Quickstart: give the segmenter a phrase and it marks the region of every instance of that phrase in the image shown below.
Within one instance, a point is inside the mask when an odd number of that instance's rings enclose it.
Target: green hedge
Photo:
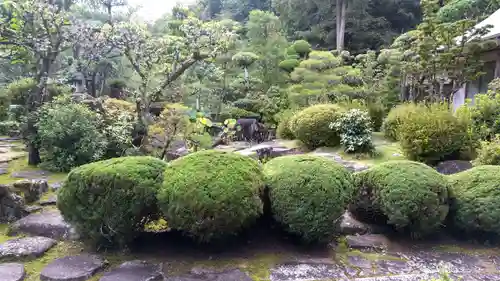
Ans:
[[[297,155],[275,158],[264,165],[264,172],[269,190],[269,195],[273,217],[291,233],[298,235],[306,242],[330,242],[336,228],[334,222],[343,214],[354,193],[354,188],[351,174],[343,167],[327,159],[315,156]]]
[[[498,186],[500,182],[500,166],[481,166],[456,174],[448,176],[451,182],[450,193],[451,201],[450,218],[454,226],[462,231],[472,233],[477,231],[482,232],[491,232],[496,234],[500,234],[500,189]]]
[[[70,172],[58,194],[58,200],[57,205],[65,219],[70,223],[75,226],[84,239],[90,241],[95,245],[116,246],[122,247],[133,240],[137,233],[143,229],[144,219],[158,214],[156,203],[156,192],[160,187],[163,180],[162,174],[166,166],[166,162],[150,157],[122,157],[84,165],[74,169]]]
[[[382,126],[382,131],[385,137],[386,138],[392,141],[395,141],[399,139],[399,130],[400,126],[404,123],[406,119],[413,115],[420,113],[417,113],[425,109],[413,103],[407,103],[405,104],[401,104],[390,110],[387,116],[384,120]]]
[[[206,242],[229,235],[235,234],[244,228],[252,224],[263,213],[263,204],[260,197],[264,185],[262,172],[258,163],[251,158],[234,153],[229,153],[218,151],[201,151],[178,159],[170,163],[165,172],[165,178],[163,186],[158,195],[160,206],[170,227],[183,231],[200,242]]]
[[[448,203],[448,186],[446,178],[430,167],[424,164],[410,161],[389,161],[356,174],[355,178],[356,186],[359,188],[357,198],[350,207],[351,212],[360,220],[372,223],[385,223],[391,225],[397,229],[406,230],[418,236],[431,233],[439,228],[446,217],[449,208]]]
[[[290,122],[291,129],[297,139],[301,141],[307,148],[312,149],[324,146],[329,147],[335,147],[340,145],[340,137],[339,132],[330,128],[331,123],[336,121],[340,115],[344,110],[339,106],[332,104],[319,104],[304,109],[297,114],[295,116]]]
[[[278,138],[287,139],[291,140],[295,138],[295,137],[290,127],[290,122],[291,120],[297,112],[296,110],[288,110],[279,114],[278,120],[279,120],[276,132]]]

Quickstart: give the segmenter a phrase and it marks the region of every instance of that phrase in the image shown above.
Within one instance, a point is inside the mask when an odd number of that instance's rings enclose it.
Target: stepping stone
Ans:
[[[375,277],[371,277],[357,278],[353,280],[355,281],[416,281],[433,280],[433,278],[438,278],[440,274],[410,274],[406,275],[386,276]],[[471,281],[470,279],[466,279],[462,281]]]
[[[43,269],[40,275],[40,281],[84,281],[89,279],[105,266],[105,262],[99,257],[94,255],[83,254],[81,255],[64,257],[56,260],[51,263]]]
[[[321,280],[328,279],[341,281],[342,280],[348,280],[344,272],[344,268],[338,265],[334,264],[298,263],[293,264],[283,264],[271,269],[270,280],[273,281],[286,281],[309,280]]]
[[[15,178],[30,179],[46,179],[50,174],[50,172],[41,170],[34,170],[32,171],[23,171],[13,172],[11,175],[11,177]]]
[[[221,272],[206,271],[195,273],[191,272],[190,274],[174,277],[170,277],[163,279],[166,281],[250,281],[254,280],[245,273],[238,269],[232,269],[234,270],[229,270]],[[128,279],[123,281],[129,281]]]
[[[78,239],[78,236],[72,227],[66,222],[64,220],[62,216],[58,210],[49,210],[38,213],[33,213],[19,220],[12,225],[9,235],[16,235],[20,233],[24,233],[28,235],[50,237],[48,238],[67,240],[73,240]]]
[[[26,273],[24,267],[24,265],[16,263],[2,263],[4,264],[0,264],[0,277],[2,281],[21,281],[25,279]]]
[[[347,243],[350,248],[359,249],[365,249],[369,248],[380,249],[385,249],[389,246],[390,242],[384,235],[378,234],[368,234],[364,235],[347,235],[346,237]]]
[[[450,161],[446,161],[439,163],[436,167],[436,169],[439,173],[447,175],[455,174],[472,168],[473,166],[471,162],[470,161],[456,160],[448,160]]]
[[[28,205],[30,206],[25,206],[24,211],[29,214],[37,212],[43,209],[42,208],[41,206],[33,205]]]
[[[7,258],[32,257],[38,257],[42,256],[45,252],[54,246],[58,242],[55,240],[50,238],[37,236],[38,237],[28,237],[22,238],[12,239],[0,245],[0,258]]]
[[[137,260],[123,263],[117,268],[111,271],[104,274],[99,280],[102,281],[158,281],[163,280],[163,276],[161,272],[160,266],[154,264],[150,264],[144,261]]]
[[[57,204],[57,195],[53,194],[52,193],[49,197],[44,200],[42,200],[38,203],[42,206],[55,205]]]

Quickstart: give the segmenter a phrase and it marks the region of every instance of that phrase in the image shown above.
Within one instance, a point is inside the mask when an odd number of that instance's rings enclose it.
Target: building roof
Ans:
[[[481,37],[482,40],[493,39],[499,37],[500,37],[500,9],[499,9],[484,20],[476,25],[475,27],[479,29],[488,25],[492,25],[491,26],[488,33]]]

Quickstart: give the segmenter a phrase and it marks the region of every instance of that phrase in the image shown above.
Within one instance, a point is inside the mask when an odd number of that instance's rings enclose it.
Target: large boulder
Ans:
[[[39,200],[43,194],[49,190],[47,180],[21,180],[14,183],[13,182],[13,186],[14,190],[21,192],[24,196],[26,203],[31,203],[35,202]]]
[[[26,213],[25,208],[25,204],[24,200],[21,196],[17,195],[13,192],[11,187],[7,185],[0,185],[0,222],[12,222],[17,220],[23,217]]]

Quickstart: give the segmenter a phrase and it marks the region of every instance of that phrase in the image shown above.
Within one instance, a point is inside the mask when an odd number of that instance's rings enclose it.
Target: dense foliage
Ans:
[[[288,110],[279,114],[278,120],[277,133],[276,131],[277,137],[284,139],[293,139],[295,138],[294,134],[291,129],[291,125],[290,122],[294,116],[297,112],[296,110]]]
[[[39,140],[41,151],[44,158],[44,163],[45,167],[51,170],[62,171],[68,171],[77,166],[101,159],[105,154],[108,146],[108,142],[105,135],[101,129],[102,119],[100,115],[94,112],[85,105],[74,103],[64,98],[45,104],[41,109],[41,116],[38,124]]]
[[[163,181],[162,175],[166,166],[166,162],[150,157],[122,157],[84,165],[72,170],[64,182],[64,186],[58,193],[58,201],[57,206],[66,220],[75,226],[82,238],[97,246],[116,246],[121,247],[125,246],[134,239],[138,232],[142,231],[145,222],[150,218],[154,218],[159,214],[156,205],[156,193]]]
[[[337,147],[340,143],[340,134],[338,131],[330,129],[330,124],[338,119],[342,113],[343,109],[336,105],[332,104],[319,104],[306,108],[295,115],[290,122],[291,129],[296,138],[302,142],[307,148],[312,149],[324,146],[329,147]]]
[[[385,137],[390,140],[394,141],[398,140],[399,136],[398,136],[401,125],[406,122],[408,118],[414,115],[418,115],[425,109],[412,103],[404,103],[406,104],[401,104],[390,110],[389,114],[387,116],[384,120],[382,127],[383,132]]]
[[[289,232],[297,235],[307,242],[330,242],[336,228],[335,222],[343,213],[348,204],[353,199],[354,189],[351,173],[343,167],[327,159],[321,157],[300,155],[302,156],[287,156],[276,158],[265,164],[264,171],[266,182],[268,187],[272,213],[275,219]]]
[[[368,113],[357,109],[353,109],[342,113],[338,119],[330,124],[331,129],[340,133],[340,143],[344,148],[345,151],[349,153],[360,152],[369,152],[373,149],[372,138],[372,123]]]
[[[474,165],[480,166],[481,165],[500,165],[500,141],[499,136],[490,141],[482,141],[480,147],[477,152],[477,157],[474,161]]]
[[[471,234],[478,232],[490,232],[496,234],[500,234],[500,208],[499,204],[500,196],[500,191],[498,188],[498,183],[500,179],[500,166],[480,166],[469,170],[450,176],[451,187],[450,189],[451,203],[450,216],[453,226],[464,232]]]
[[[244,228],[254,223],[263,211],[263,204],[260,197],[263,190],[264,184],[262,172],[257,162],[250,158],[239,154],[216,151],[201,151],[181,158],[171,162],[165,171],[164,176],[165,180],[158,196],[160,206],[170,227],[181,231],[201,242],[206,242],[226,236],[236,234]]]
[[[418,112],[418,114],[412,114],[408,116],[399,128],[399,138],[402,149],[408,159],[433,164],[445,160],[450,160],[459,159],[463,151],[467,151],[471,145],[469,137],[467,124],[456,118],[446,105],[442,105],[436,104]]]
[[[390,161],[373,167],[355,175],[355,181],[358,188],[357,199],[349,208],[357,218],[367,222],[388,224],[399,230],[409,231],[414,235],[427,235],[438,229],[448,214],[448,186],[446,178],[430,167],[420,163],[409,161]]]

